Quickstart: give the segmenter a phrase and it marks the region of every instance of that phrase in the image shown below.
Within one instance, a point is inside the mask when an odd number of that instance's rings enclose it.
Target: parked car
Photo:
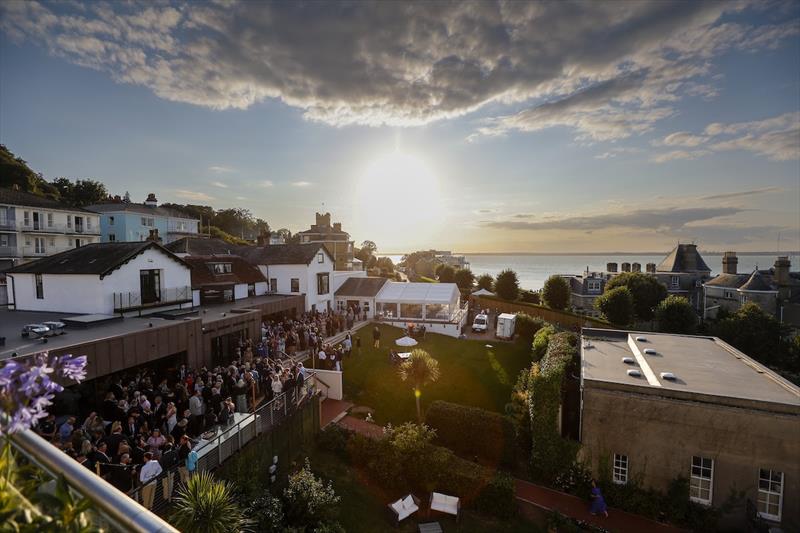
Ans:
[[[472,331],[479,333],[485,333],[488,328],[488,316],[484,314],[480,314],[475,317],[472,326]]]
[[[23,327],[21,333],[23,337],[27,337],[38,338],[46,336],[50,332],[50,328],[43,324],[28,324]]]
[[[58,321],[46,321],[41,324],[51,329],[49,335],[52,336],[58,335],[62,335],[66,333],[65,329],[66,325],[65,323]]]

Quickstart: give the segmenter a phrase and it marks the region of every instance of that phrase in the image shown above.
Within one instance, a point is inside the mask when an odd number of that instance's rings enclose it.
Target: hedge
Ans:
[[[429,406],[426,416],[426,424],[436,430],[438,443],[451,449],[462,455],[477,456],[493,462],[513,466],[515,458],[515,432],[512,424],[507,417],[497,413],[481,409],[443,401],[435,401]]]
[[[547,324],[544,320],[538,317],[533,317],[525,313],[518,313],[516,320],[516,331],[519,336],[528,342],[532,342],[537,332]]]

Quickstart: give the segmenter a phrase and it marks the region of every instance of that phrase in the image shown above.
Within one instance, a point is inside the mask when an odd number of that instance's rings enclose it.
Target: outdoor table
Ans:
[[[402,360],[406,360],[410,358],[411,354],[411,352],[402,352],[404,353],[399,353],[397,354],[398,358]]]

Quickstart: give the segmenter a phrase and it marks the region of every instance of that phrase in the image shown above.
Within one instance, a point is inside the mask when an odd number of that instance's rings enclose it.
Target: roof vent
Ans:
[[[641,342],[647,342],[647,338],[642,336],[637,336],[635,339],[636,341]]]
[[[623,357],[621,361],[625,364],[631,365],[635,363],[635,361],[633,358],[629,357]]]
[[[673,373],[669,372],[661,372],[660,375],[661,378],[667,380],[674,381],[677,379],[675,375]]]
[[[655,349],[649,348],[647,348],[643,350],[643,353],[647,355],[656,355],[657,353]]]
[[[640,371],[636,369],[630,369],[628,370],[627,371],[627,375],[633,377],[641,377],[641,375],[642,375]]]

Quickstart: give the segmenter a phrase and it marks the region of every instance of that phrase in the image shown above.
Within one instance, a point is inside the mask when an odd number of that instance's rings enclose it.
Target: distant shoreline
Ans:
[[[615,252],[453,252],[453,255],[492,256],[646,256],[651,255],[655,256],[660,255],[666,256],[669,252],[662,251],[654,252],[621,252],[617,251]],[[786,255],[793,256],[800,255],[800,251],[783,251],[779,252],[771,251],[741,252],[736,251],[737,256],[777,255]],[[699,253],[709,255],[723,255],[725,251],[713,251],[701,250]],[[379,256],[406,255],[406,253],[399,253],[387,252],[378,254]]]

